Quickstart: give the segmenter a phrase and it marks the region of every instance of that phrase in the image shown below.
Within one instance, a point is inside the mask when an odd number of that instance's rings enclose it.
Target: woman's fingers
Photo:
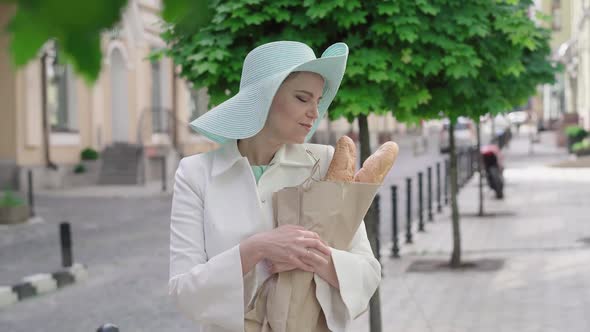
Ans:
[[[289,264],[271,264],[269,268],[269,273],[272,274],[283,272],[285,272],[293,270],[297,268],[296,266]]]
[[[300,230],[301,235],[306,238],[321,239],[319,235],[315,232],[306,230],[304,229],[305,230]]]
[[[329,263],[327,256],[325,256],[318,252],[313,249],[310,249],[309,254],[302,260],[306,263],[313,266],[321,265],[325,265]]]
[[[316,267],[328,264],[332,253],[330,248],[320,237],[316,232],[310,231],[299,225],[283,225],[272,231],[273,235],[269,237],[266,260],[267,259],[274,265],[268,270],[274,273],[288,271],[294,269],[300,269],[306,271],[313,272]]]
[[[288,268],[288,270],[294,269],[293,268],[289,268],[292,266],[299,269],[310,272],[314,272],[314,271],[313,267],[309,265],[304,262],[298,257],[292,256],[291,261],[285,264],[280,265],[284,268]]]
[[[310,272],[315,272],[315,267],[328,264],[328,257],[319,252],[314,249],[306,249],[302,251],[302,255],[298,257],[290,256],[290,262],[284,262],[274,263],[270,262],[266,263],[269,271],[271,274],[289,271],[296,269],[298,269]]]
[[[299,245],[300,245],[305,248],[307,248],[314,249],[327,256],[331,256],[331,249],[322,241],[318,239],[314,239],[304,238],[300,240]]]

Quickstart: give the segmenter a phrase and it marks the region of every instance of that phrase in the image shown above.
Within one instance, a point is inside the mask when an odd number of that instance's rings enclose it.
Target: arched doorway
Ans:
[[[112,142],[129,142],[129,125],[128,102],[128,79],[127,70],[124,58],[121,52],[117,47],[112,51],[110,60],[111,66],[111,110],[112,132]]]

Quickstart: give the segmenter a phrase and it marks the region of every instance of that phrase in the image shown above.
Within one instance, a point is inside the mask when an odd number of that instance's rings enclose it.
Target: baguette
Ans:
[[[389,141],[380,146],[378,150],[365,160],[361,169],[354,175],[354,182],[381,184],[396,160],[399,150],[398,145],[394,142]]]
[[[356,148],[355,144],[351,138],[347,136],[343,136],[337,141],[334,154],[324,180],[338,182],[353,182],[356,165]]]

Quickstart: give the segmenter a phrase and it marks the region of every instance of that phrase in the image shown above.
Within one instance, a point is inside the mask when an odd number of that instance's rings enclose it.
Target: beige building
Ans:
[[[552,31],[550,44],[552,51],[552,58],[561,62],[559,54],[560,47],[568,42],[571,37],[571,27],[570,22],[572,14],[572,8],[571,1],[547,0],[542,0],[538,5],[537,9],[546,15],[550,15],[551,19],[549,23],[543,22],[544,25]],[[563,114],[572,113],[574,111],[566,96],[567,90],[571,83],[566,73],[558,73],[556,76],[556,82],[552,85],[547,84],[542,87],[541,102],[543,112],[539,115],[543,118],[545,125],[554,125],[563,118]]]
[[[207,110],[208,98],[205,90],[194,91],[181,79],[176,77],[172,60],[150,61],[146,59],[151,51],[165,46],[159,35],[159,14],[162,2],[156,0],[130,0],[117,27],[102,36],[101,44],[103,56],[101,73],[95,85],[89,86],[68,67],[60,65],[59,45],[49,42],[39,51],[39,56],[24,67],[17,70],[12,66],[8,51],[9,37],[4,31],[0,32],[0,112],[0,189],[11,188],[25,189],[27,185],[27,172],[32,171],[35,188],[60,188],[96,184],[140,184],[161,179],[163,160],[166,164],[166,176],[170,181],[180,157],[216,148],[216,144],[190,130],[187,123]],[[358,135],[358,126],[343,119],[330,123],[323,121],[313,141],[330,144],[343,134]],[[373,146],[388,138],[396,126],[393,116],[371,116],[369,120]],[[74,169],[81,161],[81,151],[90,147],[102,155],[98,162],[83,162],[87,169],[83,174],[75,174]],[[0,5],[0,26],[5,27],[16,10],[13,5]]]
[[[21,69],[15,70],[8,55],[9,36],[5,33],[0,34],[0,112],[0,189],[7,187],[24,188],[27,170],[33,170],[36,187],[57,188],[102,181],[108,183],[118,179],[109,179],[104,173],[109,171],[107,162],[117,163],[117,157],[130,151],[140,152],[137,158],[118,161],[134,171],[125,175],[133,178],[131,182],[143,183],[160,174],[161,157],[166,157],[168,173],[172,173],[179,156],[211,149],[215,144],[189,131],[188,122],[206,108],[207,99],[203,92],[192,92],[183,81],[175,76],[171,60],[151,61],[145,59],[151,51],[165,45],[159,37],[158,23],[160,7],[159,1],[133,0],[128,5],[117,28],[103,35],[101,44],[103,56],[102,69],[98,81],[90,87],[67,66],[59,65],[59,45],[48,42],[39,53],[38,57]],[[80,162],[80,152],[86,148],[91,148],[104,153],[99,166],[89,166],[87,180],[81,182],[82,175],[74,175],[73,167]],[[16,10],[14,6],[0,4],[0,26],[4,28]],[[117,152],[116,146],[139,148]],[[109,148],[115,152],[105,153]]]
[[[544,13],[552,16],[552,23],[551,27],[553,31],[551,43],[554,59],[562,63],[565,70],[557,76],[557,83],[551,86],[545,86],[543,92],[543,98],[544,114],[552,116],[556,114],[563,114],[563,118],[567,124],[577,123],[590,130],[590,0],[543,0],[539,5]]]
[[[571,83],[569,87],[566,87],[568,101],[573,109],[578,113],[580,122],[586,129],[590,129],[590,1],[586,0],[571,0],[572,5],[571,16],[569,23],[571,27],[571,37],[567,48],[563,47],[560,53],[567,68],[566,72]]]

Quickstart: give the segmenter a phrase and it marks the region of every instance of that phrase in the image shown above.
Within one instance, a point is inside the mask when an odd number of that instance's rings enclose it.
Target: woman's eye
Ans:
[[[304,98],[297,96],[297,100],[298,99],[302,102],[306,102],[306,100]]]

